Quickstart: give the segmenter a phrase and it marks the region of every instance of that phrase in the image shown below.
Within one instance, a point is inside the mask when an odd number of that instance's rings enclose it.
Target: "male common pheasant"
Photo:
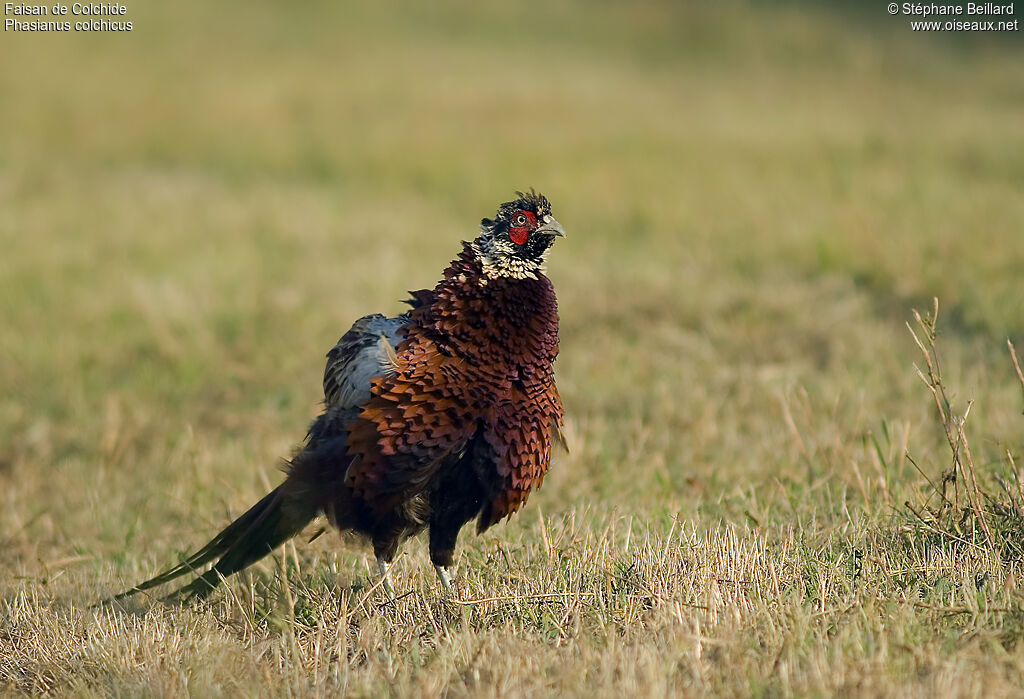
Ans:
[[[544,274],[544,263],[555,237],[565,236],[545,197],[532,191],[500,205],[494,219],[482,219],[480,235],[466,244],[433,290],[412,291],[411,311],[390,319],[379,314],[359,318],[328,354],[324,377],[325,411],[311,424],[305,443],[290,461],[285,481],[179,565],[113,598],[122,598],[163,584],[216,560],[212,568],[168,597],[173,601],[205,597],[225,578],[265,556],[323,513],[339,531],[354,531],[371,541],[386,590],[393,597],[388,568],[402,541],[428,527],[430,556],[445,592],[450,593],[449,573],[458,534],[463,525],[475,518],[479,533],[518,510],[549,468],[553,432],[560,429],[563,411],[552,373],[558,346],[556,298],[551,283]]]

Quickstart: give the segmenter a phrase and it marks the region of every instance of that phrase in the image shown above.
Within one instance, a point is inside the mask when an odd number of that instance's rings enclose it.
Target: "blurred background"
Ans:
[[[479,223],[518,188],[546,193],[569,233],[549,261],[562,314],[562,353],[556,369],[569,417],[570,454],[562,455],[538,500],[546,513],[597,500],[634,511],[683,511],[696,522],[789,516],[775,482],[818,488],[824,478],[854,489],[848,460],[866,435],[926,423],[933,407],[910,366],[918,357],[903,322],[939,295],[949,370],[1006,417],[978,417],[985,434],[1004,434],[1020,411],[1004,348],[1007,336],[1024,342],[1024,196],[1024,88],[1020,34],[917,34],[879,3],[591,2],[413,3],[129,2],[129,33],[4,33],[0,46],[0,492],[6,500],[0,522],[8,562],[71,548],[107,560],[143,540],[159,549],[216,527],[265,488],[317,409],[323,356],[353,319],[368,312],[397,312],[406,290],[430,286]],[[939,435],[928,426],[918,448],[933,449]],[[819,515],[827,520],[831,499],[819,499]]]

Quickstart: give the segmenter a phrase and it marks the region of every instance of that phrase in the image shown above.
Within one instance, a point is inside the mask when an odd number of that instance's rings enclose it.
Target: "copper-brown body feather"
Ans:
[[[408,493],[419,490],[447,461],[474,439],[482,440],[489,450],[477,450],[475,467],[487,494],[481,530],[519,509],[532,488],[540,484],[548,468],[553,425],[562,420],[562,407],[555,386],[552,364],[558,352],[557,309],[551,281],[541,275],[537,279],[484,281],[468,245],[434,291],[435,302],[412,311],[405,338],[397,347],[398,373],[372,380],[371,397],[349,429],[349,454],[356,458],[349,470],[345,485],[377,509],[385,510]]]

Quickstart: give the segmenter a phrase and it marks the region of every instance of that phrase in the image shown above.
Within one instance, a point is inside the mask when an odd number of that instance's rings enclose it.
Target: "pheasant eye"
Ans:
[[[520,213],[514,217],[513,222],[514,226],[525,226],[527,222],[527,219],[524,213]]]

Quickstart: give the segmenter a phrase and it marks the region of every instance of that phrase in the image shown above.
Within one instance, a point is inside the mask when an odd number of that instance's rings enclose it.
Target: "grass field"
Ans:
[[[0,693],[87,696],[350,696],[727,695],[1015,696],[1024,686],[1024,532],[1022,389],[1005,340],[1024,348],[1024,90],[1020,36],[918,34],[883,9],[843,10],[841,4],[562,1],[493,6],[446,0],[398,9],[363,3],[310,2],[300,11],[269,2],[129,3],[130,34],[3,34],[0,51]],[[409,542],[394,569],[399,602],[386,605],[367,550],[333,536],[287,547],[198,608],[91,609],[89,605],[174,563],[265,493],[318,407],[323,356],[355,317],[397,311],[405,290],[429,286],[496,203],[531,185],[546,193],[568,231],[548,265],[561,302],[562,342],[557,368],[570,445],[520,516],[478,538],[465,531],[456,568],[457,602],[442,600],[421,540]],[[912,310],[928,314],[938,296],[937,353],[950,411],[951,447],[933,395],[913,366],[928,367],[906,324],[932,349]]]

